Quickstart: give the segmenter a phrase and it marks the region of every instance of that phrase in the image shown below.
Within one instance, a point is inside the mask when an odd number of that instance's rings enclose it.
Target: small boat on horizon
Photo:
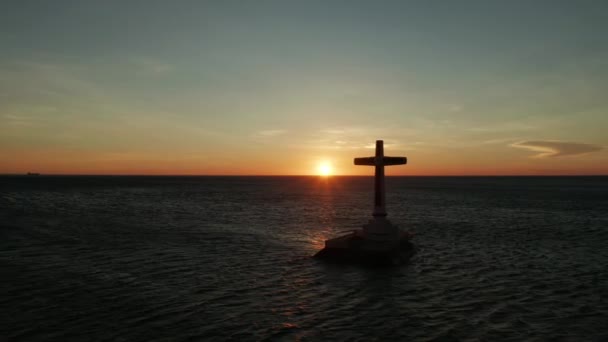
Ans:
[[[25,175],[30,176],[40,176],[40,173],[30,172],[29,172]]]

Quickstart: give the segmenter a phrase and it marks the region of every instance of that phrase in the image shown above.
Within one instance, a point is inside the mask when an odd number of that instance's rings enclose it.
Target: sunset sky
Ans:
[[[331,164],[333,174],[372,174],[372,168],[353,165],[353,158],[372,156],[375,139],[384,139],[386,155],[407,156],[410,164],[388,168],[388,175],[608,174],[608,1],[87,1],[9,1],[0,2],[0,173],[111,174],[316,174],[321,163]]]

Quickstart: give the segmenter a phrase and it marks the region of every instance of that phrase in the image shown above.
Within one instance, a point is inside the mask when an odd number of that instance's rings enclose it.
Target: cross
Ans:
[[[383,141],[381,140],[376,140],[376,146],[375,157],[354,158],[354,165],[364,165],[375,166],[375,189],[374,206],[373,217],[384,217],[387,215],[385,205],[385,189],[384,166],[407,164],[407,157],[392,157],[384,156]]]

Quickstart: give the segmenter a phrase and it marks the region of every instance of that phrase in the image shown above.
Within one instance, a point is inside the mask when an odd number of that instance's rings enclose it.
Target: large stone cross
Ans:
[[[376,144],[375,157],[354,158],[354,165],[364,165],[375,166],[375,189],[374,206],[373,217],[383,217],[387,216],[385,202],[385,187],[384,166],[407,164],[407,157],[392,157],[384,156],[383,141],[377,139]]]

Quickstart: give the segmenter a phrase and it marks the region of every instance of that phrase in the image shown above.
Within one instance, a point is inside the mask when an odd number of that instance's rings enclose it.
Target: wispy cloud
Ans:
[[[375,139],[383,139],[385,143],[385,148],[404,148],[404,146],[399,138],[404,134],[399,134],[403,129],[398,129],[396,134],[392,128],[369,126],[371,127],[357,126],[349,126],[345,127],[338,127],[322,128],[315,132],[311,132],[292,147],[325,150],[358,150],[375,149]]]
[[[150,74],[164,74],[169,72],[173,70],[174,66],[154,59],[148,58],[141,58],[133,61],[140,67],[142,72]]]
[[[322,132],[320,133],[333,134],[344,134],[346,131],[342,129],[324,129],[320,131]]]
[[[108,93],[96,81],[92,71],[92,67],[83,65],[70,65],[66,63],[52,62],[25,61],[10,63],[0,64],[0,93],[6,94],[12,102],[18,102],[17,99],[26,97],[34,99],[41,103],[45,103],[49,99],[63,101],[67,100],[71,103],[95,102],[99,104],[108,103]]]
[[[500,144],[503,145],[503,144],[516,141],[521,140],[521,138],[498,138],[494,139],[490,139],[482,141],[481,144],[486,145],[496,144]]]
[[[269,130],[262,130],[255,133],[255,136],[258,137],[273,137],[283,135],[287,133],[287,130],[281,129],[273,129]]]
[[[18,115],[6,114],[1,116],[1,118],[0,122],[15,126],[30,126],[39,122],[40,122],[40,118],[30,116]]]
[[[535,125],[531,125],[526,123],[516,122],[507,122],[505,123],[495,124],[493,125],[472,127],[468,128],[468,131],[479,133],[494,133],[503,132],[520,131],[524,131],[533,130],[537,128]]]
[[[559,141],[547,140],[546,141],[540,140],[532,140],[528,141],[523,141],[514,143],[509,146],[513,147],[526,149],[538,153],[532,156],[534,158],[555,157],[568,156],[572,156],[595,152],[602,150],[602,146],[591,144]]]
[[[464,108],[462,105],[457,104],[453,104],[449,106],[448,109],[451,112],[462,112]]]

